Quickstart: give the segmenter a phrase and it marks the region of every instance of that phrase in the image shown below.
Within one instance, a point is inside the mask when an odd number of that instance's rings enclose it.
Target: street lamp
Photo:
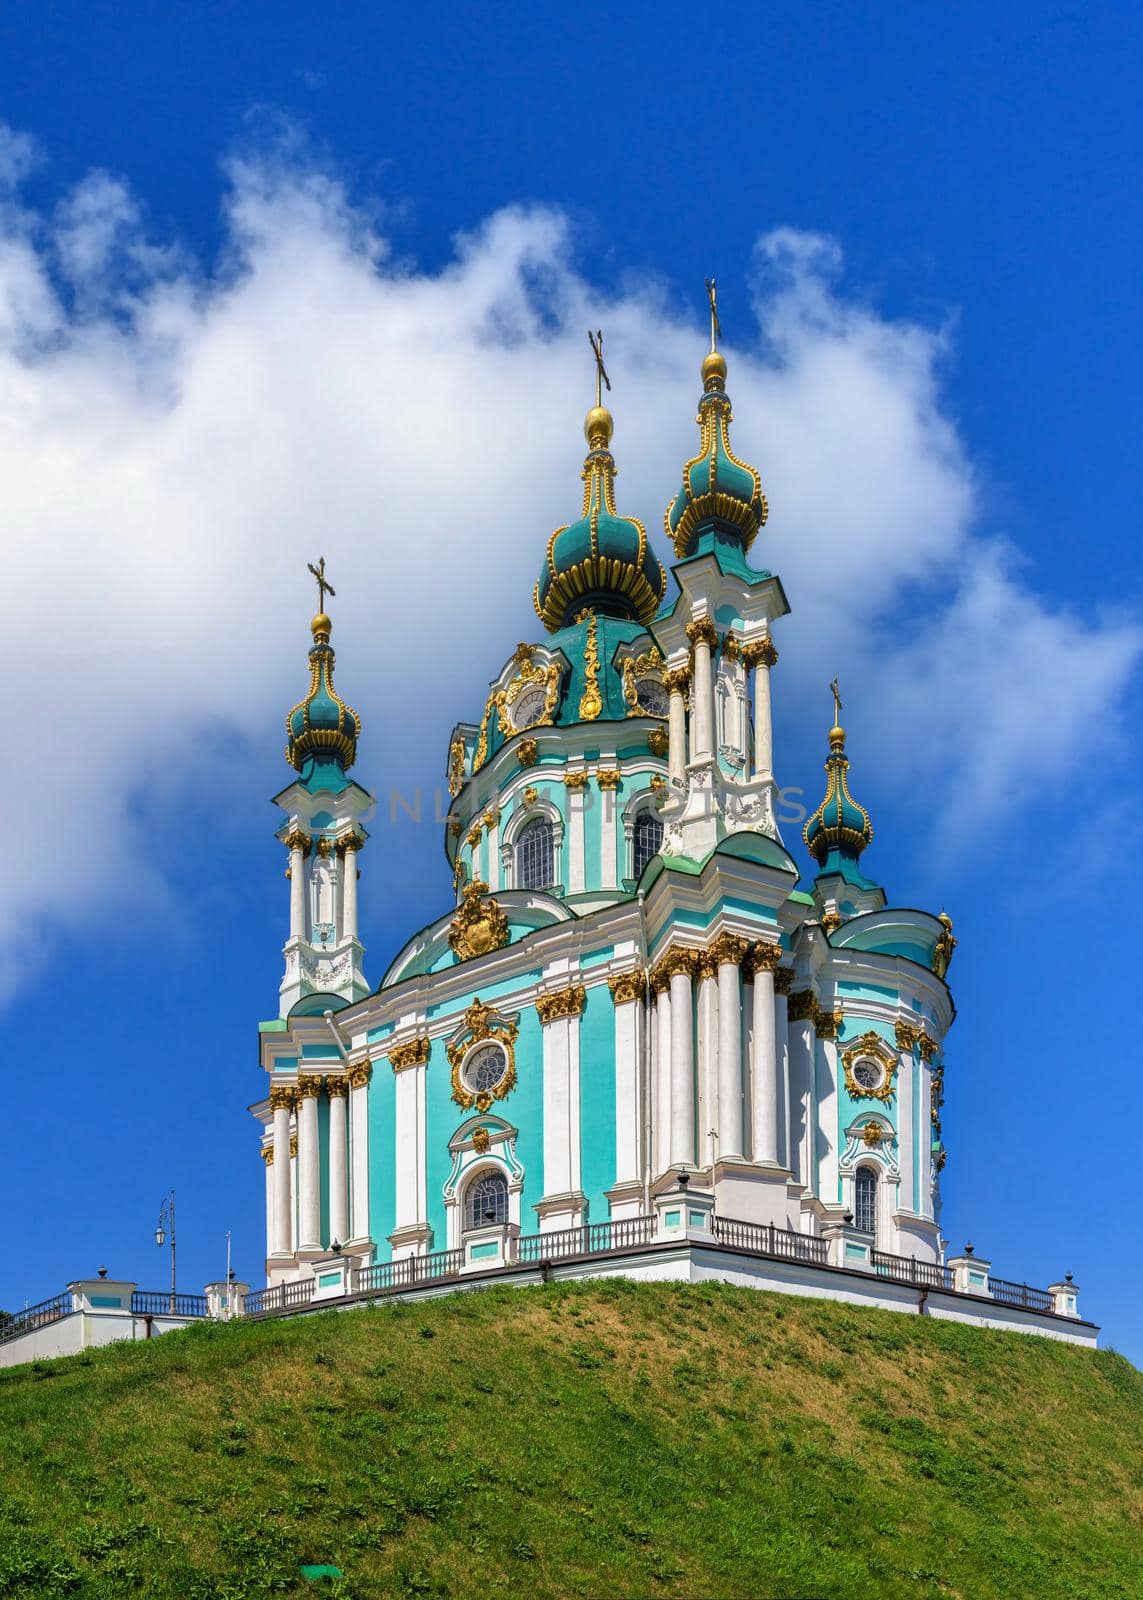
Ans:
[[[175,1191],[172,1189],[168,1197],[163,1200],[154,1232],[155,1244],[161,1248],[166,1241],[168,1227],[170,1236],[171,1270],[170,1303],[170,1312],[173,1316],[176,1311],[176,1266]]]

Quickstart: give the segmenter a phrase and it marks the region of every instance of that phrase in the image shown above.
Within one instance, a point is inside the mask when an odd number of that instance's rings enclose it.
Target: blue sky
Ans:
[[[310,600],[303,561],[325,550],[336,583],[339,683],[366,717],[357,777],[381,796],[361,889],[371,975],[449,896],[431,802],[452,721],[471,717],[515,640],[535,633],[529,594],[548,533],[575,508],[590,365],[582,328],[601,321],[610,334],[620,501],[655,530],[692,438],[704,275],[719,274],[739,451],[760,466],[773,510],[758,557],[782,573],[791,599],[776,690],[778,775],[817,800],[831,675],[843,672],[856,792],[878,828],[865,862],[899,903],[949,907],[960,935],[947,1080],[945,1226],[955,1246],[971,1237],[1001,1275],[1045,1283],[1070,1268],[1110,1342],[1143,1360],[1143,1298],[1119,1238],[1132,1211],[1137,1070],[1121,1042],[1137,986],[1129,934],[1141,879],[1129,736],[1139,712],[1140,161],[1138,13],[1074,7],[804,6],[485,9],[125,5],[29,7],[5,20],[0,108],[0,437],[20,733],[9,737],[9,970],[2,984],[11,1146],[0,1186],[32,1238],[0,1276],[0,1305],[38,1298],[97,1265],[158,1284],[166,1267],[149,1238],[163,1189],[179,1189],[181,1276],[192,1287],[221,1270],[229,1227],[239,1268],[258,1278],[263,1179],[245,1106],[257,1093],[255,1022],[274,1010],[287,900],[269,798],[284,782],[280,716],[301,690]],[[428,794],[423,826],[385,821],[391,785]]]

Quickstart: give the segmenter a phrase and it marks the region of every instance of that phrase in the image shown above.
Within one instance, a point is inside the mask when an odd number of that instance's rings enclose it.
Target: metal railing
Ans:
[[[407,1257],[396,1261],[376,1263],[369,1267],[358,1269],[353,1273],[353,1290],[357,1292],[384,1293],[411,1287],[415,1285],[453,1277],[458,1274],[462,1261],[462,1250],[453,1249],[422,1256]]]
[[[173,1295],[168,1291],[147,1291],[135,1290],[132,1295],[131,1310],[136,1315],[155,1315],[188,1318],[206,1318],[210,1312],[206,1295],[177,1293]]]
[[[939,1263],[902,1257],[874,1249],[872,1253],[872,1263],[878,1276],[919,1287],[935,1289],[952,1290],[954,1286],[952,1269]]]
[[[818,1265],[828,1265],[828,1244],[826,1240],[768,1224],[747,1222],[716,1215],[712,1215],[712,1231],[719,1243],[766,1257]]]
[[[245,1299],[245,1316],[260,1316],[299,1308],[310,1303],[315,1289],[315,1280],[310,1278],[284,1283],[271,1288],[250,1292]]]
[[[0,1327],[0,1344],[24,1335],[72,1314],[75,1307],[71,1291],[64,1291],[35,1305],[14,1313]]]
[[[1009,1281],[990,1277],[988,1283],[988,1291],[994,1299],[1002,1303],[1028,1310],[1050,1312],[1053,1308],[1052,1296],[1048,1291]]]
[[[655,1220],[652,1216],[639,1216],[631,1218],[615,1219],[561,1231],[524,1236],[517,1240],[517,1260],[522,1264],[533,1264],[543,1261],[563,1260],[649,1244],[654,1240]]]

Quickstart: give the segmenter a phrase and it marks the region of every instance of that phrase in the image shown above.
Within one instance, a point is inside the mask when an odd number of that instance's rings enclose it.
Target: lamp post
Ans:
[[[162,1247],[166,1240],[168,1227],[170,1236],[171,1272],[170,1301],[170,1314],[174,1315],[176,1311],[176,1267],[175,1192],[172,1188],[169,1196],[162,1201],[154,1236],[156,1245]]]

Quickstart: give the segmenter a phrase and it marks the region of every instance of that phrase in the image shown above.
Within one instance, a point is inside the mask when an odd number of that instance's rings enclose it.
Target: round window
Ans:
[[[664,717],[668,714],[668,699],[667,692],[660,680],[653,678],[641,678],[636,685],[636,700],[638,709],[649,715]]]
[[[512,722],[517,731],[536,725],[544,715],[546,704],[546,691],[540,687],[524,691],[518,699],[512,709]]]
[[[882,1063],[873,1057],[865,1057],[856,1061],[852,1068],[852,1077],[858,1088],[867,1092],[876,1092],[883,1087],[885,1080],[885,1069]]]
[[[507,1060],[503,1047],[494,1043],[484,1043],[469,1053],[464,1063],[462,1074],[465,1085],[472,1094],[489,1094],[502,1082],[507,1070]]]

